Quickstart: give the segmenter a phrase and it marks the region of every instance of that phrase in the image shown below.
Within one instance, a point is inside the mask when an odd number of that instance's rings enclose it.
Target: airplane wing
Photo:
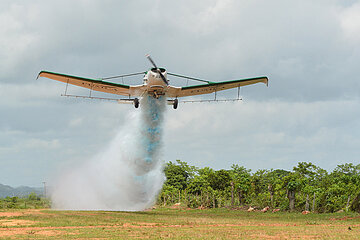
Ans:
[[[45,71],[41,71],[37,78],[44,77],[70,84],[90,89],[96,91],[120,95],[129,96],[140,96],[144,90],[144,86],[141,85],[137,86],[132,86],[116,83],[107,82],[100,79],[93,79],[63,74]]]
[[[168,97],[173,97],[173,98],[189,96],[205,94],[207,94],[211,93],[228,89],[240,87],[253,84],[260,83],[264,83],[268,86],[268,78],[264,76],[264,77],[251,78],[247,79],[234,80],[219,82],[209,82],[206,84],[195,85],[191,86],[179,87],[171,87],[168,91]]]

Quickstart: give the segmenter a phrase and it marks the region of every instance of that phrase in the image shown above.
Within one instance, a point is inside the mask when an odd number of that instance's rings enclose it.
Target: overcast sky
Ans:
[[[107,102],[61,98],[65,85],[46,78],[35,80],[39,71],[46,70],[88,77],[102,77],[148,70],[150,66],[144,55],[150,53],[157,63],[171,72],[217,81],[268,75],[270,80],[268,89],[263,83],[242,88],[242,103],[181,104],[176,111],[169,107],[166,116],[163,161],[182,160],[199,167],[209,166],[218,169],[228,169],[235,163],[254,170],[275,168],[290,169],[300,161],[309,161],[330,171],[339,164],[352,162],[358,165],[360,152],[360,76],[359,72],[360,52],[360,2],[348,0],[273,0],[225,0],[171,1],[167,0],[147,1],[84,0],[72,1],[68,0],[56,1],[35,0],[31,1],[1,0],[0,8],[0,183],[16,186],[22,185],[39,186],[57,173],[58,169],[83,161],[95,155],[109,144],[124,123],[126,116],[135,110],[133,106]],[[236,91],[222,96],[236,96]],[[73,93],[80,92],[74,88]]]

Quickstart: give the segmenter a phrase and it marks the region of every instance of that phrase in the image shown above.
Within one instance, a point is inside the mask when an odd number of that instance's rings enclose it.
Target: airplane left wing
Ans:
[[[181,87],[170,87],[170,89],[168,89],[168,97],[173,97],[173,98],[189,96],[205,94],[207,94],[211,93],[228,89],[240,87],[253,84],[259,83],[263,83],[268,84],[268,78],[266,77],[256,77],[258,78],[254,78],[235,80],[219,82],[210,82],[206,84],[197,85]]]
[[[100,79],[93,79],[63,74],[45,71],[41,71],[37,77],[44,77],[70,84],[90,89],[96,91],[126,96],[139,96],[143,93],[144,89],[143,85],[136,86],[132,86],[116,83],[107,82]]]

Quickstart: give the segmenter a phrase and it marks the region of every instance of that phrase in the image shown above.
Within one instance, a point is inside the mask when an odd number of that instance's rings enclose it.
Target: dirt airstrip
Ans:
[[[336,229],[336,231],[343,231],[345,239],[350,239],[360,233],[360,221],[359,217],[342,217],[328,218],[327,222],[315,223],[309,222],[304,224],[297,222],[261,221],[250,221],[247,217],[231,222],[224,222],[222,218],[218,221],[213,218],[209,212],[209,218],[204,216],[192,218],[191,221],[178,223],[169,218],[169,222],[157,219],[162,216],[162,212],[157,212],[151,215],[144,213],[125,213],[103,212],[68,212],[45,210],[14,210],[16,211],[0,212],[0,238],[14,239],[23,238],[21,239],[34,238],[45,238],[49,237],[57,239],[69,238],[74,239],[87,239],[83,235],[92,232],[94,235],[93,239],[100,237],[102,233],[122,234],[122,238],[156,238],[157,236],[163,238],[179,238],[193,236],[194,239],[212,236],[219,236],[219,238],[242,238],[246,237],[250,239],[290,239],[294,238],[301,239],[322,239],[327,237],[331,237],[331,232]],[[130,222],[123,222],[128,216],[135,217],[136,221],[132,218]],[[58,218],[65,223],[49,222]],[[355,220],[349,228],[348,220]],[[113,238],[114,235],[110,235],[104,238]],[[174,212],[174,216],[178,216],[178,212]],[[186,218],[186,213],[180,213]],[[83,222],[76,222],[79,218]],[[149,220],[153,220],[153,222],[145,222]],[[137,218],[141,215],[141,219]],[[320,234],[324,234],[322,238]]]

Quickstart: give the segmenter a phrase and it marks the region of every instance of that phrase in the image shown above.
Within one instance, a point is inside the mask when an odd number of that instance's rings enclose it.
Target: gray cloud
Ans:
[[[49,70],[83,76],[98,77],[146,70],[150,66],[143,55],[150,52],[158,63],[172,72],[214,80],[224,80],[264,75],[270,77],[270,88],[261,85],[248,87],[241,91],[245,102],[238,104],[221,104],[181,105],[178,111],[168,110],[165,160],[183,159],[197,165],[224,168],[237,161],[251,168],[290,167],[298,161],[312,161],[326,167],[332,167],[339,163],[356,160],[359,128],[356,120],[360,115],[357,110],[360,86],[358,74],[360,27],[357,23],[360,12],[360,4],[356,1],[243,1],[226,0],[198,1],[88,1],[5,1],[0,2],[0,112],[0,160],[3,166],[0,171],[0,182],[16,185],[25,184],[38,185],[59,167],[90,158],[109,142],[123,122],[125,115],[134,110],[131,106],[111,103],[60,98],[64,85],[48,79],[34,80],[39,70]],[[72,88],[73,93],[88,93]]]
[[[181,111],[195,113],[179,116],[177,112],[169,112],[169,118],[166,129],[168,129],[167,136],[168,147],[167,154],[171,158],[187,160],[201,166],[212,166],[216,168],[230,167],[234,162],[253,169],[264,168],[283,168],[290,169],[299,161],[311,161],[329,170],[338,164],[346,162],[357,162],[358,147],[360,143],[357,137],[360,128],[357,118],[360,113],[357,109],[359,99],[351,100],[325,101],[311,103],[301,102],[287,102],[279,101],[257,102],[249,101],[234,104],[202,105],[181,105]]]

